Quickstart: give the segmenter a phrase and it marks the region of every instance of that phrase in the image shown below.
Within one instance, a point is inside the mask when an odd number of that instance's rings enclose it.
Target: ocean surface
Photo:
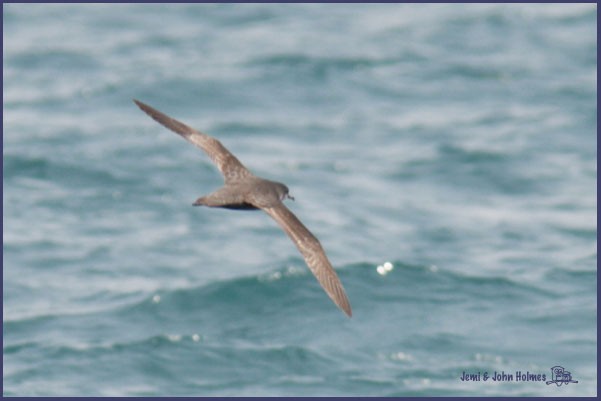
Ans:
[[[3,396],[593,396],[597,394],[597,5],[253,4],[116,5],[4,4],[3,21]],[[217,138],[257,175],[286,183],[296,200],[286,204],[319,238],[346,289],[354,315],[348,319],[326,296],[289,239],[265,213],[191,207],[193,200],[222,186],[221,176],[205,154],[149,118],[131,102],[135,97]],[[563,367],[563,375],[552,373],[553,366]]]

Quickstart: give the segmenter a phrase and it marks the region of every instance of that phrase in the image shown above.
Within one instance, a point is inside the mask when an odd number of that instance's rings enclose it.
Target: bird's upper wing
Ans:
[[[139,101],[134,99],[135,104],[142,110],[155,120],[167,128],[177,133],[190,142],[203,150],[211,159],[215,163],[222,174],[226,183],[233,182],[241,178],[252,176],[251,172],[229,151],[216,139],[194,129]]]
[[[278,203],[277,205],[263,208],[283,229],[295,244],[303,256],[309,268],[333,302],[350,317],[352,316],[351,307],[343,287],[335,271],[332,267],[319,241],[283,203]]]

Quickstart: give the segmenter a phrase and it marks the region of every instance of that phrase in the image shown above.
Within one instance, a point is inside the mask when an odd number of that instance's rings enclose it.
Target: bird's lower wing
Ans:
[[[242,163],[216,139],[210,136],[196,130],[139,101],[134,99],[135,104],[143,111],[156,121],[164,126],[180,135],[185,139],[203,150],[211,159],[215,163],[222,174],[226,183],[235,181],[241,178],[247,177],[252,175],[248,169],[242,165]]]
[[[332,267],[319,241],[282,202],[274,207],[263,208],[263,210],[273,218],[283,229],[295,244],[304,258],[309,268],[328,295],[338,307],[344,311],[350,317],[352,314],[351,307],[343,287],[335,271]]]

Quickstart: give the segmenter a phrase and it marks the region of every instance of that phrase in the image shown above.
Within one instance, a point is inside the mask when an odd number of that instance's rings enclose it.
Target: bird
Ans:
[[[210,194],[200,197],[194,202],[192,206],[245,210],[262,210],[275,220],[296,246],[303,257],[308,267],[331,300],[350,318],[352,314],[351,306],[343,286],[331,264],[320,242],[286,206],[283,201],[287,199],[294,200],[285,184],[256,176],[239,161],[218,139],[196,130],[181,122],[134,98],[134,103],[154,120],[204,151],[223,175],[224,185]]]

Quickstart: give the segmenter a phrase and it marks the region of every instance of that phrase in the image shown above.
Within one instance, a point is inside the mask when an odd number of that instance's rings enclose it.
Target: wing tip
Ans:
[[[334,300],[337,306],[345,313],[348,318],[352,318],[352,310],[349,302],[348,299],[343,299],[341,300]]]
[[[343,310],[349,319],[352,318],[352,311],[349,306],[348,311],[347,309],[343,309]]]
[[[327,294],[334,303],[339,309],[345,313],[348,318],[352,318],[352,309],[350,303],[343,287],[339,280],[338,281],[336,291],[329,290],[322,286]]]
[[[150,114],[149,111],[151,110],[150,106],[149,106],[142,102],[134,98],[133,97],[133,102],[143,111],[148,114]]]

